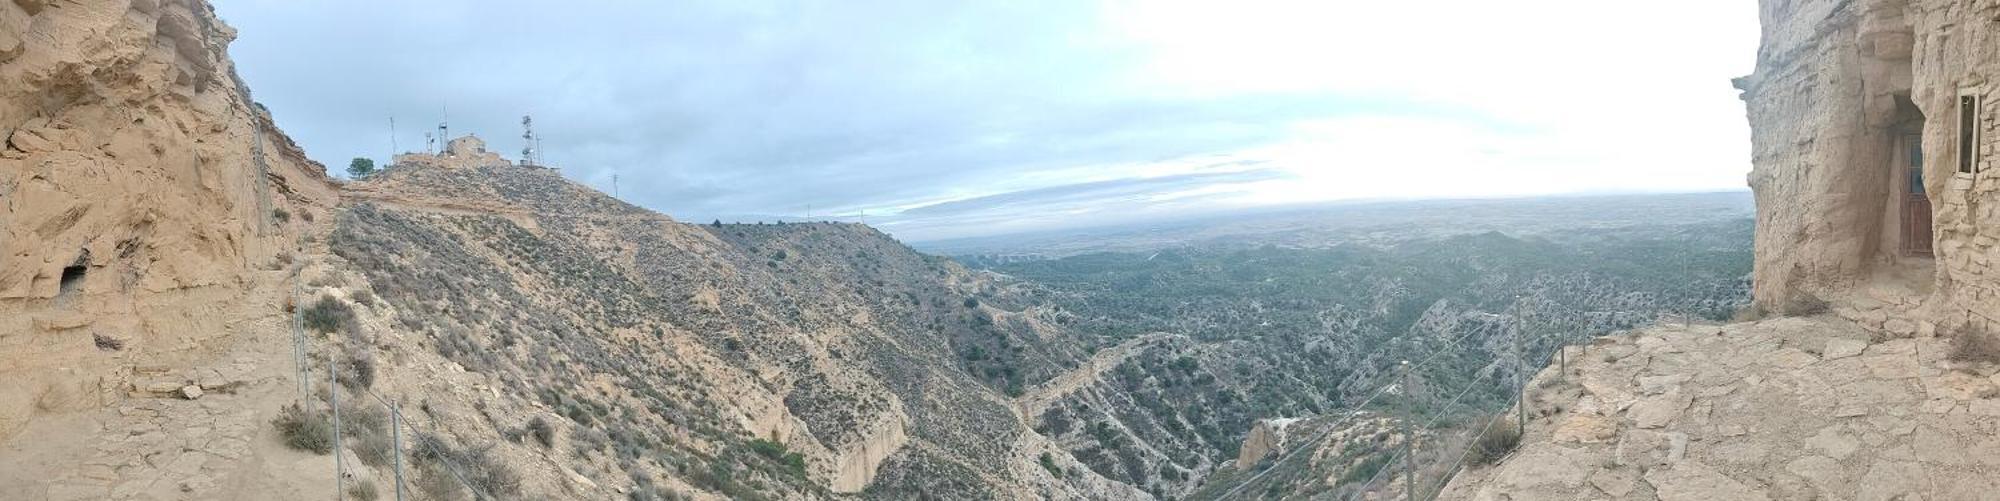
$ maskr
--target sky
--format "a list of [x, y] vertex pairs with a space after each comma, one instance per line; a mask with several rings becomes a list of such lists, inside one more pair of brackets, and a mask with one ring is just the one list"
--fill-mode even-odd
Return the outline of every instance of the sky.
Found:
[[628, 201], [692, 222], [807, 216], [861, 218], [905, 240], [943, 239], [1105, 224], [1250, 207], [1348, 200], [1495, 197], [1565, 194], [1742, 190], [1750, 167], [1748, 126], [1730, 79], [1752, 71], [1758, 34], [1754, 1], [1454, 0], [1395, 2], [1348, 0], [704, 1], [530, 3], [512, 0], [216, 0], [217, 12], [240, 33], [230, 49], [243, 78], [307, 154], [339, 171], [355, 156], [385, 162], [393, 150], [422, 150], [427, 133], [447, 119], [454, 135], [474, 132], [511, 158], [522, 148], [520, 117], [532, 114], [546, 161], [574, 180], [612, 193]]

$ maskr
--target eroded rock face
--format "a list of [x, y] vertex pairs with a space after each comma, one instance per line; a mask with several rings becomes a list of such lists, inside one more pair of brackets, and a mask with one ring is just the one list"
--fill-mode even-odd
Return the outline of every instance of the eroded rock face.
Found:
[[1739, 80], [1752, 129], [1754, 171], [1748, 177], [1758, 202], [1754, 297], [1757, 305], [1771, 311], [1811, 309], [1819, 298], [1854, 309], [1843, 314], [1875, 332], [1892, 337], [1924, 336], [1965, 323], [1990, 324], [1989, 312], [2000, 306], [2000, 278], [1990, 266], [2000, 240], [1991, 235], [2000, 185], [1989, 181], [1996, 124], [1990, 76], [2000, 69], [1992, 22], [1995, 6], [1942, 0], [1763, 0], [1763, 41], [1755, 73]]
[[[295, 244], [301, 220], [330, 205], [331, 192], [322, 170], [271, 124], [268, 114], [250, 101], [224, 51], [235, 32], [217, 20], [206, 2], [138, 0], [46, 3], [35, 1], [0, 2], [0, 173], [0, 374], [13, 388], [0, 398], [0, 440], [16, 432], [32, 412], [58, 412], [94, 407], [96, 394], [67, 396], [62, 406], [29, 411], [38, 394], [101, 380], [107, 392], [128, 375], [122, 369], [189, 354], [197, 345], [231, 333], [228, 314], [260, 267], [282, 267], [273, 261]], [[99, 336], [122, 341], [115, 351], [93, 343]]]

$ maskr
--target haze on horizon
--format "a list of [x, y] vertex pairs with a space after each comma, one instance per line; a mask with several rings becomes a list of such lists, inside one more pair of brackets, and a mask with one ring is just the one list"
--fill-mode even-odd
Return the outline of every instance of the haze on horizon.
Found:
[[394, 116], [401, 150], [417, 150], [446, 113], [453, 133], [477, 133], [510, 157], [517, 156], [520, 115], [532, 114], [545, 140], [545, 158], [571, 178], [610, 192], [616, 174], [620, 198], [688, 221], [858, 214], [905, 240], [982, 236], [1257, 206], [1342, 200], [1741, 190], [1750, 157], [1742, 106], [1728, 79], [1750, 73], [1758, 35], [1754, 2], [1691, 0], [1666, 4], [1572, 0], [1518, 2], [1198, 1], [873, 2], [709, 1], [551, 6], [517, 1], [217, 0], [218, 13], [241, 33], [231, 49], [245, 80], [308, 154], [337, 171], [357, 155], [387, 163]]

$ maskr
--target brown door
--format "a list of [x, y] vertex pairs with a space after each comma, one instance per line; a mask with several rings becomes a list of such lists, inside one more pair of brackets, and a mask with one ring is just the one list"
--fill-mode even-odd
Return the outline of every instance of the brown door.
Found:
[[1933, 254], [1932, 215], [1930, 202], [1925, 191], [1922, 173], [1923, 157], [1920, 134], [1907, 134], [1902, 138], [1903, 160], [1903, 182], [1902, 249], [1905, 255], [1929, 257]]

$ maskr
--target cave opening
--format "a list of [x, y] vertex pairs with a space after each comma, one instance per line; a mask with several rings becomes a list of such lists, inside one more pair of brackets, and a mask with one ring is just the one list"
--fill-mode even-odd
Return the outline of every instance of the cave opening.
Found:
[[88, 271], [89, 252], [85, 250], [72, 264], [63, 268], [60, 275], [58, 293], [57, 298], [65, 298], [73, 296], [82, 286]]

